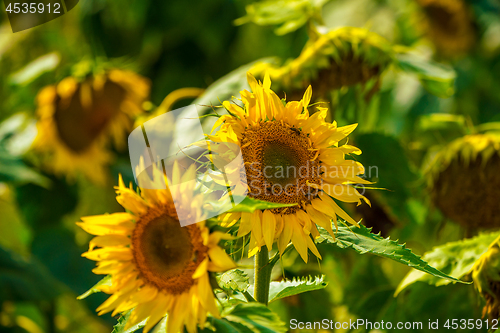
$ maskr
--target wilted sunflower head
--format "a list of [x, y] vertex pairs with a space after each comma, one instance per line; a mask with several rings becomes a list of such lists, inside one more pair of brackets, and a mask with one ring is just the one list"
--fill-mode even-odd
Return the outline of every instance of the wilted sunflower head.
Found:
[[459, 138], [443, 148], [432, 163], [429, 173], [429, 185], [433, 202], [446, 216], [468, 229], [481, 228], [493, 228], [500, 227], [499, 215], [500, 217], [500, 207], [497, 202], [500, 197], [500, 175], [498, 171], [500, 167], [500, 136], [493, 134], [476, 134]]
[[483, 317], [488, 316], [490, 320], [496, 319], [500, 318], [500, 247], [499, 247], [498, 239], [492, 243], [488, 249], [475, 263], [472, 270], [472, 276], [476, 290], [486, 299], [486, 304], [483, 310]]
[[360, 149], [346, 144], [338, 144], [356, 128], [356, 124], [338, 128], [336, 122], [328, 123], [324, 120], [328, 109], [319, 107], [317, 112], [311, 115], [308, 106], [312, 96], [311, 86], [306, 91], [302, 100], [285, 103], [270, 89], [271, 82], [268, 75], [261, 84], [249, 73], [248, 80], [252, 92], [245, 90], [240, 92], [241, 100], [234, 103], [227, 101], [223, 103], [229, 114], [221, 117], [215, 125], [214, 130], [220, 127], [216, 134], [208, 137], [213, 141], [235, 143], [240, 146], [246, 172], [237, 171], [248, 188], [249, 195], [257, 199], [282, 204], [295, 204], [291, 207], [262, 210], [258, 210], [253, 213], [230, 213], [223, 216], [223, 224], [228, 227], [241, 219], [238, 235], [242, 236], [251, 232], [249, 256], [253, 255], [265, 244], [269, 250], [276, 239], [281, 254], [291, 240], [304, 260], [307, 261], [309, 248], [316, 256], [320, 257], [313, 240], [318, 234], [316, 224], [326, 229], [333, 235], [331, 220], [336, 221], [338, 216], [353, 224], [358, 225], [346, 212], [339, 207], [335, 200], [360, 203], [368, 200], [351, 185], [359, 183], [364, 184], [370, 183], [357, 176], [365, 172], [363, 166], [354, 160], [346, 160], [346, 154], [361, 154]]
[[439, 53], [448, 57], [452, 57], [466, 53], [472, 48], [475, 42], [475, 30], [471, 13], [466, 3], [462, 0], [417, 0], [424, 12], [426, 24], [426, 34], [433, 42]]
[[[113, 315], [133, 309], [127, 322], [127, 329], [147, 319], [145, 332], [149, 331], [163, 317], [168, 314], [167, 325], [167, 332], [181, 332], [184, 327], [190, 332], [196, 332], [197, 325], [204, 325], [208, 311], [215, 316], [220, 316], [209, 280], [209, 272], [216, 272], [234, 268], [235, 264], [218, 244], [226, 235], [220, 232], [211, 232], [203, 222], [180, 227], [179, 216], [187, 220], [190, 214], [201, 215], [201, 197], [188, 182], [181, 188], [175, 188], [176, 193], [169, 190], [142, 190], [140, 195], [131, 187], [127, 188], [120, 177], [117, 200], [128, 212], [86, 217], [78, 225], [87, 232], [97, 236], [90, 241], [89, 251], [82, 255], [99, 263], [93, 272], [97, 274], [106, 274], [110, 276], [110, 282], [100, 286], [100, 290], [111, 295], [97, 310], [101, 314], [113, 311]], [[152, 181], [159, 184], [164, 176], [157, 168], [153, 168]], [[180, 178], [181, 182], [191, 179], [195, 176], [194, 165]], [[174, 175], [181, 175], [178, 165], [174, 164]]]
[[73, 77], [66, 78], [56, 85], [46, 87], [40, 91], [37, 97], [38, 109], [38, 134], [33, 147], [42, 153], [45, 160], [45, 165], [54, 172], [72, 176], [77, 170], [82, 172], [95, 181], [102, 182], [105, 176], [103, 167], [111, 158], [107, 145], [111, 139], [117, 148], [121, 149], [125, 147], [125, 135], [133, 123], [133, 118], [142, 112], [142, 105], [149, 93], [149, 84], [148, 80], [132, 72], [114, 69], [105, 73], [86, 77], [82, 82]]
[[360, 84], [371, 89], [378, 89], [378, 80], [381, 74], [391, 62], [393, 57], [393, 49], [389, 42], [379, 35], [362, 28], [344, 27], [329, 32], [320, 36], [317, 40], [308, 42], [300, 55], [283, 66], [277, 68], [271, 65], [259, 64], [250, 70], [253, 74], [263, 76], [267, 71], [274, 83], [275, 82], [293, 98], [300, 98], [300, 92], [305, 90], [311, 84], [314, 88], [317, 96], [323, 97], [331, 91]]

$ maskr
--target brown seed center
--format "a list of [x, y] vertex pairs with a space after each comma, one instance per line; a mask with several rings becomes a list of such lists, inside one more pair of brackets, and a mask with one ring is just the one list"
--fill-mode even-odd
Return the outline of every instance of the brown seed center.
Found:
[[142, 277], [149, 283], [172, 294], [182, 293], [194, 284], [192, 276], [199, 264], [205, 259], [208, 248], [203, 244], [200, 229], [195, 225], [181, 227], [178, 219], [167, 215], [156, 216], [152, 214], [143, 217], [138, 221], [132, 237], [133, 252], [136, 263]]
[[284, 208], [273, 209], [272, 213], [289, 214], [294, 212], [318, 194], [317, 190], [309, 186], [308, 183], [320, 185], [319, 164], [314, 158], [315, 153], [306, 135], [298, 129], [290, 127], [288, 124], [275, 121], [268, 121], [257, 125], [247, 130], [242, 139], [242, 153], [246, 168], [246, 176], [250, 195], [258, 199], [278, 203], [295, 203], [299, 206]]
[[66, 100], [57, 95], [55, 103], [56, 109], [54, 115], [56, 125], [59, 136], [69, 149], [77, 153], [82, 152], [89, 148], [120, 110], [121, 104], [124, 100], [126, 91], [119, 85], [111, 81], [107, 80], [101, 89], [97, 90], [93, 88], [91, 80], [87, 80], [79, 85], [73, 95]]

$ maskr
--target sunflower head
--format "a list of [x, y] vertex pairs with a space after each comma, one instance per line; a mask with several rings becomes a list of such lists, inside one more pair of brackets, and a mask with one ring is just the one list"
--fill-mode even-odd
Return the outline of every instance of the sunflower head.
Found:
[[273, 82], [277, 82], [281, 88], [294, 98], [300, 98], [299, 92], [311, 85], [315, 88], [316, 95], [322, 97], [331, 91], [360, 84], [375, 89], [378, 85], [378, 78], [393, 59], [393, 49], [389, 42], [379, 35], [364, 29], [352, 27], [345, 27], [331, 31], [308, 43], [299, 56], [278, 69], [272, 65], [258, 64], [250, 71], [257, 76], [268, 72]]
[[147, 80], [134, 73], [115, 69], [101, 74], [89, 76], [80, 81], [73, 77], [66, 78], [56, 85], [46, 87], [40, 91], [37, 97], [38, 111], [38, 134], [33, 147], [41, 153], [46, 165], [51, 167], [55, 173], [60, 173], [72, 176], [77, 170], [82, 172], [95, 181], [102, 182], [105, 174], [103, 167], [111, 158], [107, 145], [111, 139], [118, 149], [123, 149], [125, 145], [125, 133], [132, 126], [132, 118], [142, 112], [142, 104], [146, 99], [149, 93], [149, 84]]
[[269, 76], [261, 83], [249, 74], [248, 79], [252, 92], [245, 90], [241, 92], [241, 99], [233, 103], [228, 101], [222, 103], [230, 114], [220, 117], [213, 129], [221, 128], [210, 139], [216, 142], [227, 142], [236, 143], [240, 146], [246, 172], [237, 176], [245, 177], [242, 181], [248, 188], [249, 195], [260, 200], [283, 204], [295, 204], [291, 207], [262, 210], [258, 210], [253, 213], [233, 213], [224, 215], [222, 219], [224, 226], [229, 226], [240, 220], [239, 235], [251, 234], [249, 255], [254, 255], [264, 244], [269, 250], [276, 239], [281, 253], [291, 240], [302, 257], [306, 262], [308, 248], [319, 258], [320, 256], [312, 240], [319, 235], [316, 225], [324, 227], [333, 235], [331, 220], [336, 224], [337, 215], [353, 224], [358, 224], [338, 206], [335, 200], [360, 203], [367, 199], [354, 188], [352, 184], [368, 182], [357, 176], [365, 172], [363, 166], [354, 160], [345, 159], [348, 154], [361, 154], [360, 149], [346, 144], [338, 144], [355, 129], [356, 125], [338, 127], [336, 122], [330, 123], [325, 121], [327, 108], [318, 107], [316, 112], [311, 115], [309, 103], [312, 97], [311, 86], [306, 91], [302, 100], [285, 103], [270, 89], [271, 83]]
[[500, 227], [497, 217], [500, 213], [500, 207], [497, 200], [500, 195], [500, 177], [497, 172], [500, 167], [500, 136], [493, 134], [477, 134], [463, 137], [452, 142], [439, 153], [433, 162], [428, 174], [429, 186], [434, 204], [448, 217], [466, 228], [472, 229], [477, 228], [491, 228]]
[[447, 57], [451, 57], [466, 53], [472, 48], [475, 42], [475, 30], [471, 14], [467, 5], [464, 0], [417, 0], [424, 12], [427, 34], [434, 44], [439, 53]]
[[487, 315], [491, 320], [500, 318], [500, 253], [499, 240], [497, 239], [492, 243], [488, 249], [475, 263], [472, 270], [472, 276], [476, 290], [485, 298], [486, 304], [483, 310], [483, 317]]
[[[220, 240], [226, 237], [222, 232], [210, 232], [204, 221], [181, 227], [179, 220], [182, 215], [184, 219], [193, 214], [200, 214], [200, 196], [188, 180], [194, 178], [195, 170], [193, 166], [179, 179], [187, 184], [176, 193], [168, 189], [160, 190], [151, 190], [143, 189], [139, 195], [132, 187], [126, 187], [121, 178], [117, 190], [117, 200], [128, 212], [96, 216], [84, 217], [78, 225], [91, 234], [97, 236], [90, 241], [89, 250], [83, 256], [98, 262], [94, 272], [98, 274], [106, 274], [110, 276], [110, 282], [98, 288], [111, 295], [97, 310], [101, 314], [113, 311], [113, 315], [133, 309], [127, 322], [127, 328], [146, 320], [145, 332], [149, 331], [163, 317], [168, 314], [167, 327], [169, 332], [180, 332], [184, 327], [190, 332], [196, 332], [197, 325], [204, 325], [208, 313], [219, 317], [219, 313], [209, 279], [210, 272], [222, 271], [235, 267], [234, 263], [219, 245]], [[165, 176], [155, 167], [152, 176], [152, 182], [157, 182]], [[174, 174], [180, 174], [179, 166], [174, 164]]]

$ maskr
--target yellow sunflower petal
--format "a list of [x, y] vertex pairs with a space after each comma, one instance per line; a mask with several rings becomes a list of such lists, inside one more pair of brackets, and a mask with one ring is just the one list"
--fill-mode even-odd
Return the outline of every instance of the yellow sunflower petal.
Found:
[[208, 270], [213, 271], [218, 271], [216, 272], [224, 271], [235, 268], [236, 264], [233, 261], [227, 254], [224, 250], [219, 247], [213, 247], [207, 252], [211, 260], [208, 266]]
[[263, 231], [265, 243], [269, 251], [270, 250], [271, 250], [274, 239], [276, 226], [276, 221], [274, 215], [268, 210], [264, 210], [263, 215], [263, 220], [262, 222], [265, 227]]
[[291, 226], [293, 231], [292, 232], [291, 239], [294, 246], [297, 251], [305, 262], [307, 263], [308, 259], [308, 249], [306, 236], [303, 231], [295, 217], [289, 219], [294, 221], [290, 221]]
[[112, 234], [107, 234], [109, 235], [104, 235], [95, 237], [90, 241], [89, 246], [89, 250], [93, 250], [96, 246], [99, 247], [123, 246], [129, 245], [130, 243], [130, 238], [122, 235]]

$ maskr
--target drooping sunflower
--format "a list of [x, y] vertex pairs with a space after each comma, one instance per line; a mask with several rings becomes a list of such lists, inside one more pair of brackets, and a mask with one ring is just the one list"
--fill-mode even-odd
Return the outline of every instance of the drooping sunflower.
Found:
[[498, 219], [500, 212], [498, 201], [500, 194], [500, 177], [497, 172], [500, 167], [500, 136], [491, 133], [469, 135], [455, 140], [443, 148], [433, 161], [428, 173], [429, 185], [432, 201], [447, 217], [461, 225], [468, 230], [473, 231], [479, 228], [493, 228], [500, 227], [500, 223]]
[[133, 123], [133, 118], [143, 111], [142, 105], [149, 95], [149, 83], [147, 79], [129, 71], [114, 69], [104, 73], [86, 77], [82, 82], [73, 77], [67, 77], [56, 85], [46, 87], [39, 92], [37, 99], [39, 120], [37, 125], [38, 134], [34, 144], [34, 149], [40, 152], [46, 168], [57, 174], [62, 174], [72, 177], [78, 170], [94, 181], [102, 183], [105, 178], [105, 171], [104, 167], [112, 157], [108, 147], [111, 140], [119, 150], [125, 147], [126, 131], [130, 129]]
[[500, 245], [498, 237], [489, 247], [487, 251], [475, 262], [472, 271], [472, 276], [476, 290], [485, 298], [486, 304], [483, 310], [483, 317], [488, 316], [489, 320], [500, 319]]
[[222, 218], [223, 226], [229, 226], [240, 220], [238, 236], [251, 233], [249, 257], [253, 255], [264, 245], [270, 250], [274, 241], [278, 240], [278, 248], [281, 254], [291, 240], [304, 261], [308, 261], [308, 248], [318, 257], [321, 257], [312, 239], [319, 235], [316, 225], [323, 227], [334, 237], [331, 220], [337, 225], [337, 215], [352, 224], [359, 225], [334, 201], [353, 202], [360, 204], [362, 200], [369, 201], [351, 185], [370, 183], [357, 175], [364, 173], [364, 168], [359, 162], [345, 159], [346, 154], [361, 154], [360, 149], [347, 144], [339, 145], [339, 141], [343, 140], [356, 128], [356, 124], [338, 128], [336, 122], [330, 123], [324, 121], [328, 109], [319, 107], [317, 112], [311, 115], [308, 109], [312, 94], [311, 86], [306, 91], [302, 100], [285, 103], [270, 89], [271, 81], [268, 75], [261, 84], [252, 75], [248, 73], [248, 81], [252, 91], [241, 90], [241, 105], [226, 101], [222, 104], [228, 111], [229, 115], [221, 116], [214, 126], [214, 130], [220, 128], [210, 139], [216, 142], [230, 142], [240, 146], [245, 168], [244, 172], [237, 171], [243, 176], [242, 182], [248, 185], [249, 196], [265, 201], [284, 204], [296, 204], [292, 207], [258, 210], [253, 213], [227, 213]]
[[316, 40], [307, 43], [299, 56], [280, 67], [261, 63], [254, 66], [250, 72], [256, 76], [262, 76], [267, 72], [272, 81], [278, 83], [279, 87], [292, 96], [300, 98], [297, 94], [311, 85], [315, 87], [316, 95], [322, 97], [330, 91], [359, 84], [364, 85], [373, 93], [379, 86], [379, 77], [392, 61], [394, 56], [393, 46], [383, 37], [365, 29], [353, 27], [343, 27], [319, 36]]
[[445, 56], [450, 57], [460, 55], [465, 53], [473, 47], [476, 38], [474, 25], [471, 13], [465, 1], [461, 0], [417, 0], [422, 8], [426, 19], [426, 34], [431, 39], [439, 53]]
[[[181, 227], [178, 219], [198, 221], [203, 218], [201, 197], [187, 181], [180, 187], [172, 189], [154, 190], [142, 188], [140, 196], [131, 186], [127, 188], [120, 177], [116, 200], [129, 212], [86, 217], [78, 225], [89, 233], [97, 236], [90, 241], [89, 250], [82, 256], [99, 262], [93, 272], [97, 274], [107, 274], [111, 276], [110, 282], [98, 288], [111, 295], [97, 310], [101, 314], [113, 311], [113, 315], [133, 309], [127, 322], [127, 329], [147, 319], [144, 331], [149, 331], [162, 318], [167, 315], [167, 332], [182, 332], [184, 327], [190, 332], [196, 332], [197, 325], [204, 325], [208, 312], [217, 317], [219, 313], [209, 279], [210, 272], [224, 271], [235, 267], [234, 263], [222, 248], [218, 246], [221, 239], [228, 236], [222, 232], [210, 232], [204, 221]], [[195, 177], [195, 167], [190, 167], [181, 178], [179, 166], [174, 164], [173, 178], [179, 177], [181, 183]], [[158, 169], [153, 168], [153, 183], [161, 183], [162, 178], [169, 182]]]

